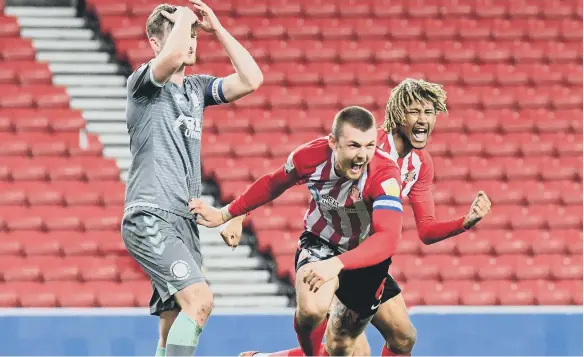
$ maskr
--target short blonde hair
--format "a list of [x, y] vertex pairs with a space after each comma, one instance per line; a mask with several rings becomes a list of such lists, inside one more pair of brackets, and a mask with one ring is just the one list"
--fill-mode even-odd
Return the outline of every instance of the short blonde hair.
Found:
[[162, 38], [164, 34], [164, 30], [167, 23], [170, 24], [170, 29], [174, 25], [167, 19], [162, 15], [162, 11], [165, 11], [169, 13], [173, 13], [177, 11], [177, 7], [169, 4], [164, 3], [157, 6], [152, 12], [149, 16], [146, 23], [146, 33], [148, 38], [155, 37]]
[[442, 112], [447, 112], [446, 101], [447, 96], [445, 91], [440, 84], [410, 78], [406, 78], [402, 82], [392, 89], [386, 106], [385, 117], [383, 128], [389, 132], [405, 124], [406, 110], [408, 106], [417, 101], [432, 103], [437, 115]]

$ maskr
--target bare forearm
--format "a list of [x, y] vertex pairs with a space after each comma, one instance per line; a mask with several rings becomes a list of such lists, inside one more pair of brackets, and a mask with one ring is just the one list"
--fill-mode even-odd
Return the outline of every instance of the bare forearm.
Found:
[[259, 67], [249, 52], [223, 27], [215, 32], [217, 38], [226, 51], [232, 63], [237, 74], [240, 78], [242, 83], [246, 84], [251, 88], [256, 88], [260, 86], [263, 81], [263, 75]]
[[189, 20], [187, 14], [179, 14], [178, 18], [168, 36], [161, 54], [163, 56], [168, 55], [174, 58], [178, 58], [180, 62], [179, 66], [182, 65], [184, 57], [187, 55], [190, 47], [189, 39], [191, 35], [191, 30], [192, 24]]

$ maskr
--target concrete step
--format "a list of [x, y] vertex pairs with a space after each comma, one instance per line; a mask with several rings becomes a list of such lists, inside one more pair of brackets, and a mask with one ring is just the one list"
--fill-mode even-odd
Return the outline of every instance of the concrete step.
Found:
[[73, 18], [76, 16], [76, 12], [75, 8], [71, 7], [38, 7], [16, 6], [6, 6], [3, 12], [9, 15], [21, 17], [35, 17], [53, 19], [60, 17], [66, 17]]
[[50, 39], [54, 40], [58, 39], [69, 40], [88, 40], [93, 39], [95, 35], [91, 30], [83, 28], [21, 28], [21, 36], [35, 40], [40, 39]]
[[51, 63], [49, 66], [53, 74], [59, 75], [60, 74], [108, 74], [113, 75], [117, 73], [120, 69], [118, 65], [114, 63], [94, 64], [68, 63], [64, 64], [56, 63]]
[[[89, 132], [99, 134], [100, 136], [100, 140], [104, 146], [108, 146], [117, 147], [115, 146], [128, 147], [129, 145], [129, 138], [128, 134], [122, 134], [118, 131], [111, 131], [99, 129], [96, 129], [94, 123], [89, 123], [85, 126]], [[121, 124], [120, 126], [125, 128], [125, 124]], [[102, 123], [98, 125], [103, 125]]]
[[124, 87], [126, 84], [126, 77], [119, 75], [72, 75], [58, 74], [53, 76], [53, 82], [58, 85], [69, 86], [87, 86], [91, 87], [100, 86], [109, 86], [107, 87], [115, 86]]
[[70, 52], [50, 51], [39, 51], [36, 55], [36, 59], [40, 61], [45, 61], [57, 64], [58, 63], [77, 63], [81, 62], [86, 63], [107, 63], [111, 57], [108, 53], [104, 52], [76, 52], [68, 51]]
[[206, 278], [213, 283], [221, 284], [230, 283], [246, 283], [246, 284], [267, 282], [270, 278], [269, 272], [264, 270], [248, 270], [236, 271], [224, 272], [219, 270], [217, 271], [207, 271], [205, 274]]
[[126, 120], [125, 113], [125, 109], [123, 110], [117, 110], [119, 111], [111, 110], [85, 110], [83, 113], [84, 119], [89, 122], [103, 122], [112, 123], [117, 122], [125, 124]]
[[108, 157], [113, 157], [117, 159], [131, 159], [131, 153], [129, 147], [130, 146], [105, 146], [105, 143], [104, 145], [103, 154]]
[[122, 87], [75, 87], [71, 86], [67, 88], [70, 97], [83, 98], [109, 98], [126, 99], [126, 89]]
[[[102, 109], [104, 106], [103, 100], [99, 99], [85, 99], [71, 98], [70, 104], [72, 108], [80, 109], [84, 109], [95, 110]], [[108, 109], [116, 110], [125, 110], [126, 106], [126, 99], [107, 99], [107, 105]]]
[[289, 300], [286, 296], [253, 296], [249, 297], [241, 296], [233, 297], [221, 296], [214, 299], [214, 306], [220, 308], [257, 308], [261, 309], [272, 308], [282, 308], [288, 306]]
[[210, 285], [212, 291], [215, 296], [245, 296], [247, 297], [270, 296], [276, 295], [278, 292], [278, 285], [268, 283], [260, 284], [224, 284], [218, 283], [214, 284], [212, 280]]
[[65, 51], [77, 51], [81, 50], [88, 51], [99, 51], [102, 47], [102, 43], [97, 40], [55, 40], [39, 39], [37, 40], [33, 39], [33, 45], [37, 51], [47, 50], [50, 51], [60, 50]]
[[[211, 257], [216, 258], [228, 257], [234, 259], [245, 259], [250, 257], [251, 251], [250, 246], [242, 246], [238, 247], [234, 250], [226, 245], [221, 246], [217, 246], [213, 245], [205, 248], [203, 252], [204, 256], [210, 259]], [[223, 241], [223, 240], [220, 236], [216, 236], [217, 239]]]
[[53, 18], [31, 17], [21, 17], [17, 19], [21, 28], [22, 29], [45, 28], [50, 28], [77, 29], [85, 27], [85, 19], [81, 18], [57, 17]]
[[260, 269], [263, 267], [263, 263], [261, 259], [256, 257], [239, 260], [240, 259], [222, 258], [218, 258], [209, 260], [205, 260], [204, 264], [206, 268], [213, 269], [221, 269], [225, 271], [230, 270], [255, 269]]

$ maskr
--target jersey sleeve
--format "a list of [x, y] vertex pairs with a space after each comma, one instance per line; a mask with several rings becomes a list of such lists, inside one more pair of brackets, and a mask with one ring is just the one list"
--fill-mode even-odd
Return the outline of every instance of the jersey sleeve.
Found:
[[386, 165], [377, 168], [372, 177], [368, 185], [365, 193], [369, 200], [374, 203], [372, 205], [373, 211], [380, 210], [390, 210], [402, 213], [403, 209], [401, 198], [401, 181], [400, 172], [397, 166], [392, 162], [388, 160]]
[[318, 165], [327, 160], [328, 150], [328, 141], [324, 138], [314, 140], [299, 147], [290, 153], [284, 165], [284, 171], [288, 174], [295, 170], [296, 175], [304, 182], [316, 169]]
[[424, 151], [424, 159], [419, 177], [412, 187], [408, 195], [410, 202], [424, 202], [433, 200], [432, 188], [434, 176], [434, 169], [433, 162], [431, 157], [428, 153]]
[[150, 62], [139, 67], [136, 71], [131, 74], [127, 80], [127, 85], [128, 95], [134, 100], [139, 102], [150, 99], [155, 94], [162, 88], [163, 84], [157, 83], [152, 76], [152, 68]]
[[204, 103], [205, 107], [209, 106], [225, 104], [228, 103], [223, 93], [223, 89], [222, 89], [224, 78], [221, 78], [209, 75], [199, 74], [201, 75], [194, 75], [188, 77], [194, 88], [201, 93], [203, 93]]

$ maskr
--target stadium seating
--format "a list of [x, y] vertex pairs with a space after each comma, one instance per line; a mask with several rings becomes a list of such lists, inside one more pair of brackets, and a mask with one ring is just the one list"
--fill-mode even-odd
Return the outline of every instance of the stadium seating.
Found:
[[[407, 76], [443, 83], [447, 91], [450, 114], [440, 115], [428, 149], [433, 155], [436, 173], [435, 193], [437, 218], [446, 219], [465, 214], [477, 190], [485, 190], [493, 199], [492, 213], [469, 234], [426, 247], [418, 239], [411, 209], [406, 207], [403, 238], [391, 269], [400, 282], [408, 305], [549, 305], [582, 304], [582, 4], [574, 0], [532, 1], [494, 0], [467, 2], [452, 0], [349, 0], [323, 1], [256, 0], [252, 1], [208, 1], [224, 24], [250, 51], [264, 70], [265, 83], [256, 93], [236, 103], [206, 110], [202, 168], [206, 179], [217, 181], [222, 201], [228, 202], [263, 174], [280, 166], [296, 145], [328, 133], [333, 114], [343, 105], [356, 104], [370, 108], [381, 121], [390, 88]], [[19, 26], [13, 17], [0, 14], [0, 176], [0, 306], [146, 306], [150, 288], [141, 271], [125, 253], [118, 233], [124, 189], [114, 162], [103, 158], [98, 138], [78, 134], [85, 124], [79, 112], [70, 109], [66, 91], [52, 84], [48, 65], [35, 61], [35, 51], [30, 40], [19, 38]], [[302, 187], [293, 189], [252, 215], [250, 226], [256, 236], [258, 252], [273, 256], [277, 278], [294, 279], [293, 258], [309, 194]], [[89, 0], [86, 9], [97, 16], [102, 33], [112, 39], [119, 59], [135, 68], [152, 56], [144, 34], [145, 19], [158, 2], [149, 0]], [[199, 35], [197, 72], [226, 75], [233, 70], [222, 47], [207, 34]]]

